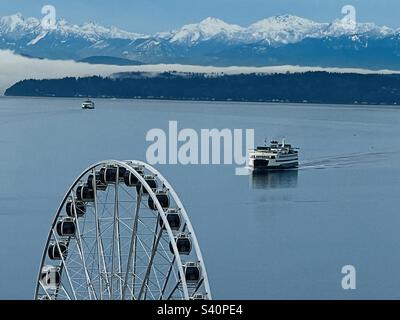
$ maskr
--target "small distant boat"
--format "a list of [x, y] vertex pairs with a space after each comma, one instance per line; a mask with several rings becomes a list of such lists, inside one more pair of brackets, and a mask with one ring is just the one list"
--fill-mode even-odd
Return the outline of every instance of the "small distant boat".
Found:
[[93, 101], [89, 100], [85, 100], [82, 104], [82, 109], [95, 109], [95, 103]]
[[289, 169], [298, 167], [298, 148], [293, 148], [290, 144], [286, 144], [284, 138], [280, 144], [278, 141], [271, 141], [270, 145], [258, 146], [255, 150], [250, 150], [249, 157], [250, 157], [249, 162], [250, 167], [256, 171], [259, 170], [278, 170]]

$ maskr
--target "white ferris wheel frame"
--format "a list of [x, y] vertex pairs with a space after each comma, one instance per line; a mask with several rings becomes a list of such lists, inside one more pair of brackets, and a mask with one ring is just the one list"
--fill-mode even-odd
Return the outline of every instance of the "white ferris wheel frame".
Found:
[[[56, 212], [56, 214], [52, 222], [50, 230], [42, 256], [37, 281], [34, 298], [38, 299], [40, 288], [44, 289], [47, 295], [50, 297], [40, 280], [42, 269], [44, 266], [48, 249], [52, 238], [55, 238], [58, 249], [60, 250], [60, 244], [54, 234], [54, 229], [59, 219], [60, 214], [72, 194], [75, 187], [80, 183], [82, 178], [90, 172], [101, 166], [111, 166], [122, 167], [134, 175], [152, 200], [162, 221], [169, 238], [173, 252], [174, 258], [170, 267], [175, 263], [178, 269], [184, 298], [186, 300], [192, 298], [189, 294], [184, 268], [176, 242], [174, 241], [175, 236], [168, 222], [166, 213], [162, 207], [155, 193], [142, 175], [134, 169], [139, 167], [143, 168], [150, 172], [156, 178], [162, 182], [169, 194], [173, 199], [176, 205], [190, 235], [191, 242], [201, 269], [201, 281], [204, 286], [206, 298], [211, 300], [212, 296], [207, 273], [200, 247], [195, 233], [186, 210], [172, 186], [162, 174], [153, 167], [144, 162], [135, 160], [126, 160], [122, 161], [116, 160], [105, 160], [95, 163], [88, 167], [79, 175], [68, 189]], [[97, 196], [96, 183], [94, 183], [95, 207], [96, 216], [97, 214]], [[66, 266], [64, 258], [61, 256], [62, 266]], [[90, 297], [90, 283], [87, 282], [89, 294]], [[95, 290], [92, 288], [93, 297], [96, 298]], [[87, 274], [85, 274], [87, 281], [90, 281]], [[132, 232], [132, 240], [136, 237]], [[86, 259], [81, 257], [84, 264]], [[77, 229], [79, 233], [79, 224], [77, 224]], [[72, 300], [77, 297], [68, 297]], [[126, 274], [130, 271], [128, 266]], [[97, 237], [97, 243], [101, 243]], [[69, 275], [67, 276], [71, 282]], [[136, 208], [137, 212], [140, 209]], [[74, 203], [74, 196], [72, 200]], [[152, 250], [157, 249], [153, 247]], [[99, 259], [98, 263], [101, 263]], [[86, 267], [84, 266], [86, 272]]]

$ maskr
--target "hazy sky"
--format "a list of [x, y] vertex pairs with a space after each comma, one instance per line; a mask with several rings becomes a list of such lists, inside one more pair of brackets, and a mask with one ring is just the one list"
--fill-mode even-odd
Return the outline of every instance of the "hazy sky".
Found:
[[341, 17], [341, 9], [345, 4], [350, 4], [356, 7], [358, 20], [364, 22], [373, 22], [391, 27], [400, 27], [400, 0], [276, 0], [139, 0], [0, 0], [0, 16], [7, 15], [19, 12], [27, 16], [41, 17], [41, 7], [46, 4], [51, 4], [56, 7], [58, 16], [64, 18], [73, 23], [81, 23], [87, 21], [97, 22], [106, 26], [114, 25], [130, 31], [145, 33], [153, 33], [159, 31], [165, 31], [178, 28], [184, 24], [199, 21], [209, 16], [217, 17], [231, 23], [236, 23], [244, 26], [269, 16], [281, 14], [293, 14], [323, 22], [328, 22]]

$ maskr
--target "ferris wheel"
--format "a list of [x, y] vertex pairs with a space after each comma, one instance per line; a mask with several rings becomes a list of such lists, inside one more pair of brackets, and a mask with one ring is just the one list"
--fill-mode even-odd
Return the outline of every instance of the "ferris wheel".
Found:
[[198, 242], [186, 211], [173, 188], [159, 172], [147, 164], [139, 161], [119, 161], [112, 160], [96, 163], [83, 171], [68, 190], [59, 207], [51, 226], [42, 258], [36, 286], [35, 299], [66, 300], [170, 300], [208, 299], [212, 298], [206, 270]]

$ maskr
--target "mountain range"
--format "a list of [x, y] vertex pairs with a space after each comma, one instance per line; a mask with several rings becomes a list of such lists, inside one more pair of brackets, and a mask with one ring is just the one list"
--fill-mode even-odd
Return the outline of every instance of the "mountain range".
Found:
[[336, 20], [330, 23], [321, 23], [291, 15], [274, 16], [257, 22], [246, 27], [228, 23], [216, 18], [208, 18], [198, 23], [188, 24], [177, 30], [148, 35], [129, 32], [113, 27], [105, 27], [92, 22], [81, 25], [71, 24], [64, 20], [58, 20], [55, 28], [51, 30], [44, 29], [39, 18], [25, 18], [20, 14], [0, 17], [0, 49], [8, 49], [25, 56], [51, 59], [70, 59], [78, 61], [100, 61], [106, 64], [112, 64], [116, 61], [125, 64], [152, 63], [171, 63], [220, 66], [257, 66], [290, 65], [330, 67], [353, 67], [373, 69], [400, 69], [400, 29], [393, 29], [371, 23], [353, 23], [342, 20]]

